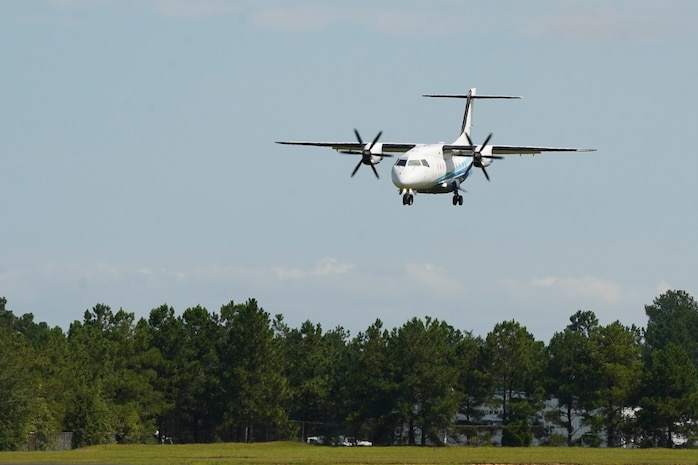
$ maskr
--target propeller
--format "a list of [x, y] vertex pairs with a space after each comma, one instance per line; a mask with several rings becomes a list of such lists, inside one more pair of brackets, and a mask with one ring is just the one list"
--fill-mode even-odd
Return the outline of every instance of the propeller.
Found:
[[[363, 156], [350, 175], [353, 177], [361, 166], [363, 164], [371, 167], [376, 177], [379, 178], [379, 175], [372, 161], [373, 154], [372, 149], [382, 135], [382, 131], [380, 130], [368, 147], [364, 143], [357, 129], [353, 129], [362, 150], [354, 150], [340, 151], [344, 154], [357, 154]], [[388, 156], [392, 156], [387, 154], [381, 154], [381, 157]]]
[[[493, 133], [490, 133], [485, 140], [481, 146], [479, 150], [474, 150], [472, 155], [467, 155], [473, 157], [473, 162], [471, 166], [475, 165], [474, 166], [482, 169], [483, 173], [488, 181], [490, 181], [490, 178], [482, 162], [482, 158], [497, 159], [502, 159], [505, 157], [493, 155], [483, 155], [482, 152], [485, 148], [493, 135]], [[469, 135], [466, 132], [466, 137], [470, 145], [474, 147], [474, 145]]]

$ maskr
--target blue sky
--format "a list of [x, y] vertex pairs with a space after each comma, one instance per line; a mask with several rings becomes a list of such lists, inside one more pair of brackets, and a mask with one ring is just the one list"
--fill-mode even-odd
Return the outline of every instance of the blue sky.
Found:
[[[308, 319], [328, 330], [340, 325], [355, 335], [380, 318], [389, 329], [426, 314], [483, 336], [499, 322], [515, 319], [546, 343], [578, 309], [594, 311], [602, 323], [647, 324], [643, 307], [667, 289], [681, 289], [698, 296], [698, 230], [695, 138], [698, 64], [698, 4], [691, 1], [399, 1], [45, 0], [0, 2], [0, 174], [0, 294], [16, 314], [33, 313], [36, 320], [66, 327], [99, 302], [146, 317], [151, 309], [167, 302], [179, 313], [198, 303], [215, 312], [226, 302], [256, 298], [271, 315], [281, 313], [292, 327]], [[469, 179], [463, 207], [452, 207], [450, 196], [419, 195], [408, 209], [390, 182], [390, 159], [378, 165], [380, 182], [366, 168], [349, 178], [356, 160], [327, 149], [275, 145], [274, 140], [352, 140], [355, 126], [368, 141], [380, 129], [386, 142], [453, 142], [464, 110], [460, 101], [424, 99], [422, 93], [463, 93], [473, 86], [481, 93], [523, 95], [523, 101], [477, 101], [473, 134], [477, 142], [493, 131], [493, 143], [597, 148], [599, 152], [507, 158], [490, 166], [491, 183], [478, 173]]]

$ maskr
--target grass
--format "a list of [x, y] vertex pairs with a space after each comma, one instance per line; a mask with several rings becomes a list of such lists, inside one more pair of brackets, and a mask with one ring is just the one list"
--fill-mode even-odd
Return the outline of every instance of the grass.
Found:
[[634, 449], [618, 449], [556, 448], [536, 447], [532, 448], [456, 447], [433, 448], [429, 447], [323, 447], [291, 442], [249, 444], [229, 443], [200, 445], [120, 445], [98, 446], [62, 452], [0, 452], [0, 464], [57, 464], [162, 465], [166, 464], [197, 465], [257, 464], [264, 465], [291, 464], [306, 465], [390, 465], [404, 464], [425, 465], [510, 464], [528, 464], [631, 465], [698, 465], [698, 450]]

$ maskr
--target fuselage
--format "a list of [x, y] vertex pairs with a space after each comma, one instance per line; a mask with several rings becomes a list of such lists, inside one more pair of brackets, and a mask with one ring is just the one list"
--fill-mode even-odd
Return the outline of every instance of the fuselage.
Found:
[[444, 156], [443, 151], [444, 144], [427, 144], [416, 146], [402, 155], [393, 166], [391, 172], [392, 181], [401, 192], [438, 193], [454, 192], [454, 183], [461, 183], [473, 172], [468, 169], [472, 162], [472, 158], [452, 155]]

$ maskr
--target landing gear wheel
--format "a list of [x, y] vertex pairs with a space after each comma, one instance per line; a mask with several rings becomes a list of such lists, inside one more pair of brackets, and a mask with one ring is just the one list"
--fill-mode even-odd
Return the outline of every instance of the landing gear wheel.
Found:
[[458, 194], [455, 194], [452, 199], [452, 203], [454, 206], [463, 204], [463, 196]]
[[408, 193], [403, 195], [403, 205], [412, 205], [414, 200], [414, 198], [412, 194], [411, 194]]
[[461, 206], [463, 205], [463, 197], [464, 196], [460, 195], [458, 197], [458, 205]]

